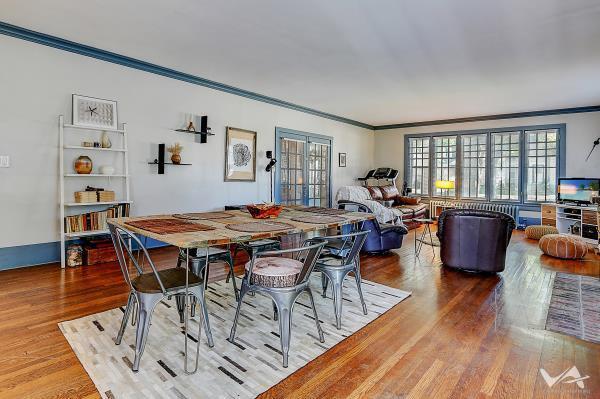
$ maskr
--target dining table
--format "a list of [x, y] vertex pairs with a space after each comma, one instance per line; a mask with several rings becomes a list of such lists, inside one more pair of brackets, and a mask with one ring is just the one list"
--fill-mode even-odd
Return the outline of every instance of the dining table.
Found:
[[[185, 267], [186, 271], [184, 310], [184, 370], [188, 375], [197, 372], [200, 338], [197, 342], [195, 367], [190, 371], [188, 367], [188, 324], [189, 306], [188, 293], [189, 283], [188, 279], [190, 251], [199, 248], [208, 248], [212, 246], [223, 246], [296, 234], [313, 234], [317, 236], [322, 231], [345, 226], [358, 225], [365, 221], [376, 218], [373, 214], [313, 206], [288, 205], [283, 207], [277, 218], [263, 219], [254, 219], [246, 209], [234, 210], [197, 212], [155, 215], [124, 217], [108, 219], [107, 223], [129, 231], [145, 238], [150, 238], [179, 248], [186, 253]], [[208, 267], [204, 267], [202, 277], [206, 283], [208, 276]], [[206, 250], [205, 266], [209, 264], [209, 251]]]

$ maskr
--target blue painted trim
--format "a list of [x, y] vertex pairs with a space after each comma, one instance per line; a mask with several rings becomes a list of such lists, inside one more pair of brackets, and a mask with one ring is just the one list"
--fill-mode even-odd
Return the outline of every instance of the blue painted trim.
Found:
[[35, 244], [11, 247], [0, 248], [0, 270], [4, 270], [22, 267], [49, 263], [60, 262], [60, 242], [50, 242], [48, 243]]
[[[19, 246], [0, 248], [0, 271], [17, 268], [60, 262], [60, 242], [47, 242], [49, 243], [34, 244]], [[148, 249], [169, 246], [169, 244], [149, 238], [145, 244]], [[140, 237], [143, 243], [144, 238]], [[73, 241], [69, 241], [71, 244]]]
[[460, 118], [416, 122], [382, 125], [374, 126], [374, 130], [383, 130], [415, 127], [439, 125], [485, 121], [520, 118], [545, 116], [593, 112], [600, 112], [600, 105], [591, 106], [545, 110], [534, 111], [480, 116]]
[[373, 130], [375, 126], [347, 118], [324, 112], [253, 92], [241, 89], [228, 85], [154, 64], [115, 53], [27, 29], [0, 21], [0, 33], [9, 36], [36, 43], [93, 58], [135, 69], [213, 89], [258, 101], [333, 120], [367, 129]]

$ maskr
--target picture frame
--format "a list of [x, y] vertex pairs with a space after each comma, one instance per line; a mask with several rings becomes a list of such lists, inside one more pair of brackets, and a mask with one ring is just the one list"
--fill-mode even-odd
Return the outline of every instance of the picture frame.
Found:
[[226, 127], [225, 160], [224, 182], [256, 182], [256, 141], [257, 133], [253, 131], [231, 127]]
[[338, 163], [339, 167], [346, 167], [347, 165], [347, 153], [341, 153], [341, 151], [338, 155]]
[[73, 94], [72, 97], [72, 124], [75, 126], [111, 130], [118, 130], [118, 121], [117, 102], [113, 100], [109, 100]]

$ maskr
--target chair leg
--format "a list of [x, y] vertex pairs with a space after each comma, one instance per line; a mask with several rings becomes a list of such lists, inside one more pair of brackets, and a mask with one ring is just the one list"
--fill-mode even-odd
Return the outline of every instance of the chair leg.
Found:
[[135, 356], [132, 369], [136, 373], [139, 369], [140, 361], [144, 351], [147, 340], [152, 314], [155, 307], [163, 298], [163, 294], [146, 294], [136, 293], [139, 310], [138, 308], [138, 317], [136, 333]]
[[360, 299], [362, 304], [363, 312], [364, 315], [367, 315], [367, 309], [362, 290], [361, 284], [362, 280], [360, 272], [360, 265], [358, 264], [357, 263], [354, 269], [354, 274]]
[[239, 295], [237, 287], [236, 280], [234, 272], [234, 263], [230, 253], [228, 253], [228, 258], [227, 256], [226, 262], [229, 266], [229, 271], [226, 279], [226, 283], [230, 282], [228, 281], [231, 275], [233, 288], [236, 300], [237, 301], [239, 301]]
[[180, 323], [184, 323], [185, 301], [184, 294], [177, 294], [175, 295], [176, 303], [177, 311], [178, 311], [180, 319]]
[[[210, 326], [209, 316], [207, 310], [206, 303], [204, 297], [204, 290], [202, 286], [198, 286], [194, 287], [190, 287], [189, 291], [192, 295], [192, 303], [196, 302], [196, 299], [200, 303], [201, 311], [205, 332], [207, 336], [208, 345], [210, 348], [214, 347], [214, 343]], [[203, 323], [200, 320], [199, 323]]]
[[348, 272], [344, 270], [325, 270], [326, 275], [332, 284], [333, 299], [334, 305], [335, 314], [336, 322], [336, 328], [341, 330], [342, 308], [343, 304], [342, 293], [343, 280]]
[[298, 294], [294, 293], [271, 293], [278, 310], [279, 330], [281, 346], [281, 350], [283, 355], [283, 367], [288, 368], [288, 362], [289, 350], [291, 338], [292, 316], [293, 305]]
[[326, 293], [328, 285], [328, 279], [325, 273], [321, 273], [321, 281], [323, 290], [322, 293], [322, 297], [325, 298], [326, 298]]
[[233, 323], [232, 328], [230, 334], [229, 341], [233, 343], [234, 341], [237, 327], [242, 301], [248, 289], [245, 278], [242, 282], [242, 287], [241, 285], [240, 291], [239, 298]]
[[313, 297], [312, 291], [310, 287], [307, 287], [306, 292], [307, 290], [310, 300], [313, 311], [313, 313], [319, 336], [320, 341], [322, 344], [325, 340], [324, 339], [324, 335], [321, 327]]
[[134, 294], [133, 292], [130, 292], [125, 310], [120, 328], [117, 336], [115, 340], [115, 345], [120, 345], [127, 325], [129, 320], [129, 318], [132, 312], [135, 301]]

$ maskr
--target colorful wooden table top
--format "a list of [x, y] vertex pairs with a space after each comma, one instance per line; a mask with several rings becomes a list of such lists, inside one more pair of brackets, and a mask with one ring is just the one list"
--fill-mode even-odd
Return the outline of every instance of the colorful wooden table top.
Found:
[[[303, 218], [318, 215], [320, 213], [308, 212], [308, 208], [297, 206], [286, 206], [281, 213], [278, 218], [262, 220], [252, 218], [247, 211], [224, 211], [233, 217], [218, 219], [185, 220], [186, 223], [197, 223], [215, 228], [211, 230], [179, 232], [167, 234], [162, 234], [150, 231], [128, 224], [128, 222], [143, 221], [158, 221], [162, 219], [173, 219], [173, 215], [157, 215], [109, 219], [107, 223], [121, 227], [137, 234], [182, 248], [196, 248], [240, 242], [245, 242], [259, 239], [268, 238], [298, 233], [304, 233], [342, 226], [343, 225], [351, 224], [375, 218], [373, 214], [357, 212], [350, 212], [336, 215], [343, 219], [331, 223], [331, 218], [323, 217], [323, 223], [315, 223], [319, 220], [313, 219], [311, 223], [301, 222], [293, 219]], [[267, 223], [279, 222], [289, 224], [291, 228], [284, 230], [260, 232], [245, 232], [228, 229], [226, 225], [248, 223], [252, 222]]]

